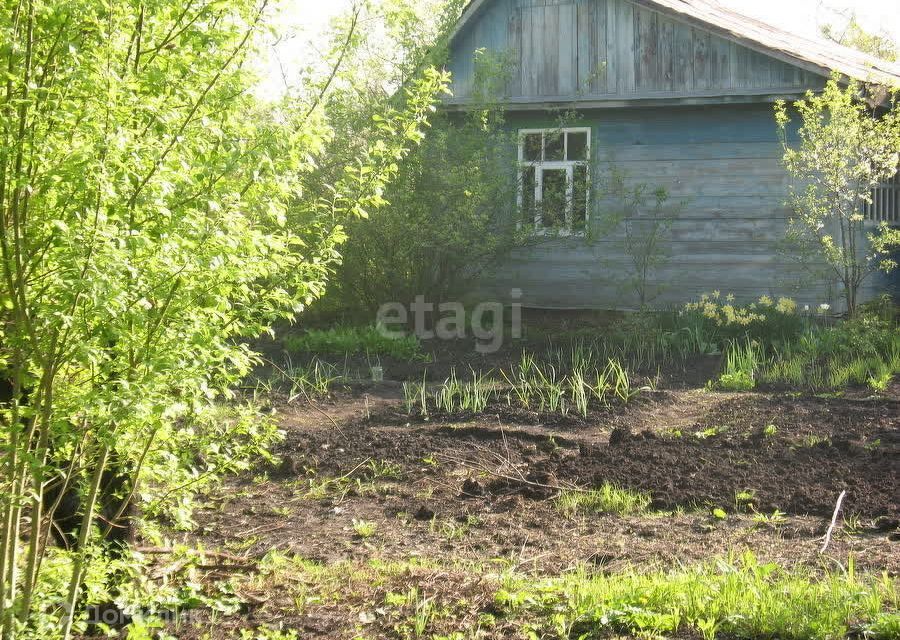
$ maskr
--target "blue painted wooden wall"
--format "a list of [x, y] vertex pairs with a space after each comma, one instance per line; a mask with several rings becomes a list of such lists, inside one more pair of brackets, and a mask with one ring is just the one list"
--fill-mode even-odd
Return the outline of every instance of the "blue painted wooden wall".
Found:
[[[778, 141], [771, 104], [631, 109], [596, 109], [581, 111], [571, 125], [591, 128], [593, 195], [590, 215], [592, 232], [583, 237], [537, 238], [483, 278], [477, 296], [505, 300], [513, 288], [522, 290], [524, 304], [535, 307], [629, 309], [638, 307], [638, 298], [627, 282], [633, 276], [621, 226], [610, 231], [607, 217], [621, 212], [621, 200], [603, 196], [602, 185], [613, 170], [625, 176], [626, 185], [665, 189], [670, 197], [667, 207], [677, 209], [677, 220], [666, 237], [668, 260], [650, 276], [651, 303], [659, 308], [679, 304], [715, 290], [732, 293], [742, 300], [786, 294], [814, 307], [826, 302], [836, 308], [842, 305], [836, 283], [798, 264], [783, 251], [782, 243], [790, 214], [786, 204], [789, 180], [781, 164], [782, 149]], [[518, 112], [508, 114], [508, 126], [512, 129], [558, 127], [558, 116], [548, 113]], [[873, 279], [863, 297], [871, 297], [879, 284]], [[513, 171], [517, 161], [512, 148], [507, 160]]]
[[[510, 130], [557, 127], [562, 108], [577, 114], [569, 125], [592, 128], [592, 180], [591, 232], [585, 236], [535, 240], [482, 279], [478, 296], [507, 300], [511, 289], [522, 289], [525, 304], [541, 307], [574, 308], [637, 308], [637, 297], [626, 281], [631, 277], [621, 226], [610, 232], [606, 220], [619, 204], [600, 189], [612, 170], [625, 174], [626, 185], [665, 189], [679, 214], [667, 238], [668, 262], [651, 275], [651, 293], [655, 306], [679, 304], [714, 290], [733, 293], [742, 300], [791, 294], [803, 304], [840, 306], [839, 287], [830, 279], [801, 267], [780, 250], [790, 213], [786, 205], [790, 184], [783, 168], [771, 101], [778, 96], [792, 97], [824, 85], [825, 79], [626, 0], [493, 0], [457, 35], [452, 48], [453, 97], [446, 108], [464, 108], [478, 95], [474, 86], [479, 49], [510, 64], [501, 98], [507, 105]], [[516, 150], [511, 148], [505, 161], [516, 171]], [[878, 285], [874, 278], [863, 296], [871, 296]]]

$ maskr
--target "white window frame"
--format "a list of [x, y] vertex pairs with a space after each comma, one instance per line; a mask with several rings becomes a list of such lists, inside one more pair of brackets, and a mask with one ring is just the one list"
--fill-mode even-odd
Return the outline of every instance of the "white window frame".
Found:
[[[564, 127], [558, 128], [518, 129], [518, 184], [517, 205], [521, 211], [524, 204], [524, 168], [534, 168], [534, 202], [536, 213], [533, 223], [535, 233], [540, 234], [551, 233], [557, 235], [583, 235], [590, 221], [590, 202], [591, 182], [590, 165], [592, 136], [590, 127]], [[565, 226], [559, 228], [545, 227], [539, 213], [543, 195], [543, 174], [544, 170], [564, 170], [566, 174], [566, 199]], [[573, 160], [551, 161], [544, 160], [545, 150], [545, 135], [550, 134], [567, 134], [570, 133], [586, 133], [586, 160]], [[586, 182], [584, 229], [573, 230], [574, 184], [574, 172], [576, 166], [585, 166]], [[525, 139], [528, 134], [541, 134], [541, 160], [525, 160]], [[563, 135], [564, 144], [563, 157], [568, 158], [568, 135]]]

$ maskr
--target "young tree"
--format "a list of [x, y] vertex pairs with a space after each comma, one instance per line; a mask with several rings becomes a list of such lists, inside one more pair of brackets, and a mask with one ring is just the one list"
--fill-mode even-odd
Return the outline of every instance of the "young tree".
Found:
[[396, 301], [406, 303], [421, 295], [434, 302], [452, 301], [465, 294], [474, 280], [517, 243], [520, 234], [515, 223], [515, 174], [511, 167], [501, 165], [498, 160], [511, 143], [506, 133], [491, 127], [486, 128], [469, 115], [463, 121], [438, 115], [422, 144], [403, 162], [396, 180], [385, 190], [386, 206], [374, 216], [352, 222], [348, 227], [350, 238], [344, 248], [342, 265], [337, 270], [334, 287], [322, 302], [343, 313], [371, 318], [382, 303]]
[[[347, 227], [349, 238], [330, 291], [315, 309], [324, 316], [371, 320], [382, 303], [396, 301], [411, 302], [417, 294], [438, 302], [458, 298], [481, 273], [514, 245], [520, 235], [515, 224], [515, 168], [498, 161], [516, 143], [503, 125], [504, 110], [489, 88], [505, 82], [509, 68], [503, 59], [481, 51], [476, 61], [476, 91], [486, 103], [469, 114], [436, 113], [420, 146], [398, 162], [396, 179], [383, 191], [385, 206], [374, 215], [355, 219]], [[390, 64], [384, 65], [383, 52], [376, 65], [364, 49], [349, 69], [375, 68], [367, 79], [350, 70], [340, 78], [341, 89], [328, 109], [340, 123], [342, 145], [332, 151], [337, 159], [347, 152], [348, 144], [363, 144], [382, 121], [384, 86], [399, 87], [416, 67], [433, 62], [440, 65], [446, 57], [445, 36], [455, 22], [462, 4], [459, 0], [448, 3], [442, 11], [434, 11], [434, 0], [409, 1], [401, 12], [392, 1], [370, 7], [371, 19], [383, 22], [392, 42]]]
[[[96, 549], [94, 527], [104, 472], [113, 465], [131, 469], [131, 493], [149, 466], [176, 459], [192, 435], [183, 420], [222, 396], [256, 361], [244, 342], [321, 295], [345, 235], [340, 223], [376, 205], [398, 158], [417, 141], [446, 76], [426, 68], [407, 84], [402, 105], [387, 113], [378, 136], [336, 175], [325, 198], [304, 190], [304, 178], [315, 170], [333, 133], [316, 99], [263, 106], [254, 96], [250, 59], [268, 16], [267, 0], [191, 1], [12, 0], [0, 12], [0, 61], [6, 73], [0, 99], [0, 380], [10, 391], [0, 403], [0, 630], [5, 640], [25, 625], [36, 626], [34, 597], [41, 579], [52, 512], [58, 506], [44, 496], [74, 487], [82, 498], [77, 548], [71, 554], [71, 574], [58, 620], [37, 632], [38, 637], [69, 636], [82, 612], [75, 610], [87, 564]], [[223, 429], [218, 445], [228, 447], [229, 432]], [[160, 472], [151, 475], [161, 484], [172, 479]]]
[[668, 191], [662, 187], [654, 187], [644, 182], [635, 183], [614, 161], [610, 160], [603, 176], [597, 183], [602, 208], [600, 222], [592, 231], [589, 237], [606, 240], [621, 235], [620, 247], [628, 262], [625, 266], [628, 275], [618, 281], [621, 285], [632, 290], [642, 311], [663, 292], [663, 287], [652, 283], [653, 276], [669, 262], [672, 256], [671, 231], [685, 204], [671, 201]]
[[889, 271], [897, 266], [888, 254], [900, 244], [900, 231], [883, 223], [873, 232], [867, 232], [862, 205], [871, 203], [873, 189], [896, 174], [900, 165], [900, 111], [894, 99], [887, 108], [867, 104], [859, 84], [851, 81], [844, 89], [837, 78], [831, 78], [821, 95], [810, 94], [791, 106], [799, 118], [798, 141], [794, 147], [789, 131], [793, 113], [783, 101], [776, 104], [776, 120], [784, 149], [783, 163], [792, 178], [790, 201], [794, 214], [789, 226], [789, 239], [803, 248], [812, 250], [818, 259], [825, 262], [841, 284], [849, 315], [856, 313], [859, 288], [868, 276], [878, 269]]

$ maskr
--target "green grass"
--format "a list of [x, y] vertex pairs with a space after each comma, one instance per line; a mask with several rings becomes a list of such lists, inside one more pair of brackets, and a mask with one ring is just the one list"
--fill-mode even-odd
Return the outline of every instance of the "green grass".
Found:
[[[601, 573], [585, 565], [559, 575], [537, 575], [519, 571], [517, 559], [479, 563], [414, 557], [406, 561], [343, 561], [321, 564], [271, 551], [260, 563], [259, 571], [235, 578], [242, 592], [277, 591], [294, 603], [295, 611], [310, 617], [334, 611], [336, 607], [355, 612], [347, 626], [353, 626], [357, 611], [387, 616], [398, 638], [474, 638], [472, 613], [476, 605], [484, 613], [477, 621], [488, 637], [542, 638], [548, 640], [593, 640], [619, 636], [640, 638], [693, 637], [730, 639], [841, 640], [849, 636], [879, 640], [900, 637], [897, 580], [889, 576], [856, 575], [852, 558], [844, 567], [834, 562], [817, 569], [789, 568], [759, 561], [750, 553], [687, 566], [633, 568]], [[364, 637], [383, 637], [374, 630]]]
[[736, 341], [730, 344], [726, 352], [724, 370], [714, 386], [719, 389], [729, 391], [750, 391], [756, 387], [756, 372], [762, 361], [762, 350], [758, 345], [749, 340], [741, 341]]
[[376, 325], [366, 327], [336, 327], [325, 330], [311, 329], [302, 334], [285, 336], [283, 340], [284, 347], [290, 352], [329, 355], [353, 355], [360, 354], [372, 357], [386, 356], [406, 360], [425, 359], [419, 339], [414, 334], [398, 337], [386, 336]]
[[859, 632], [861, 637], [896, 638], [900, 632], [897, 585], [892, 578], [857, 579], [851, 563], [846, 571], [816, 575], [802, 569], [788, 570], [773, 564], [762, 564], [749, 552], [737, 560], [729, 559], [666, 572], [629, 570], [621, 573], [592, 575], [579, 571], [557, 578], [539, 580], [511, 577], [496, 596], [498, 606], [508, 615], [525, 621], [534, 638], [599, 638], [614, 634], [634, 634], [640, 637], [662, 637], [691, 630], [710, 640], [717, 637], [776, 638], [784, 640], [835, 640], [846, 637], [851, 630]]
[[775, 345], [771, 351], [771, 358], [759, 368], [759, 377], [763, 382], [784, 384], [815, 390], [840, 390], [850, 385], [867, 386], [876, 392], [885, 390], [895, 375], [900, 373], [900, 332], [893, 323], [863, 317], [826, 327], [810, 327], [794, 341]]
[[645, 512], [651, 504], [651, 496], [648, 492], [636, 491], [625, 489], [609, 483], [604, 483], [599, 489], [584, 491], [563, 491], [556, 499], [556, 507], [562, 513], [569, 516], [578, 514], [609, 513], [623, 515], [633, 514]]
[[354, 533], [362, 539], [366, 539], [374, 536], [377, 531], [377, 524], [369, 521], [353, 519], [352, 526]]

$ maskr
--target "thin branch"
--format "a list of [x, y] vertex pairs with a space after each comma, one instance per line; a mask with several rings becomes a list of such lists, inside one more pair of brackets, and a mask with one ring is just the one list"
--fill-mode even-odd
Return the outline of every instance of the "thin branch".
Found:
[[846, 495], [846, 490], [843, 490], [839, 495], [831, 521], [830, 525], [824, 537], [824, 542], [822, 548], [820, 549], [820, 553], [824, 553], [829, 545], [833, 531], [836, 525], [838, 515], [841, 509], [842, 503]]

